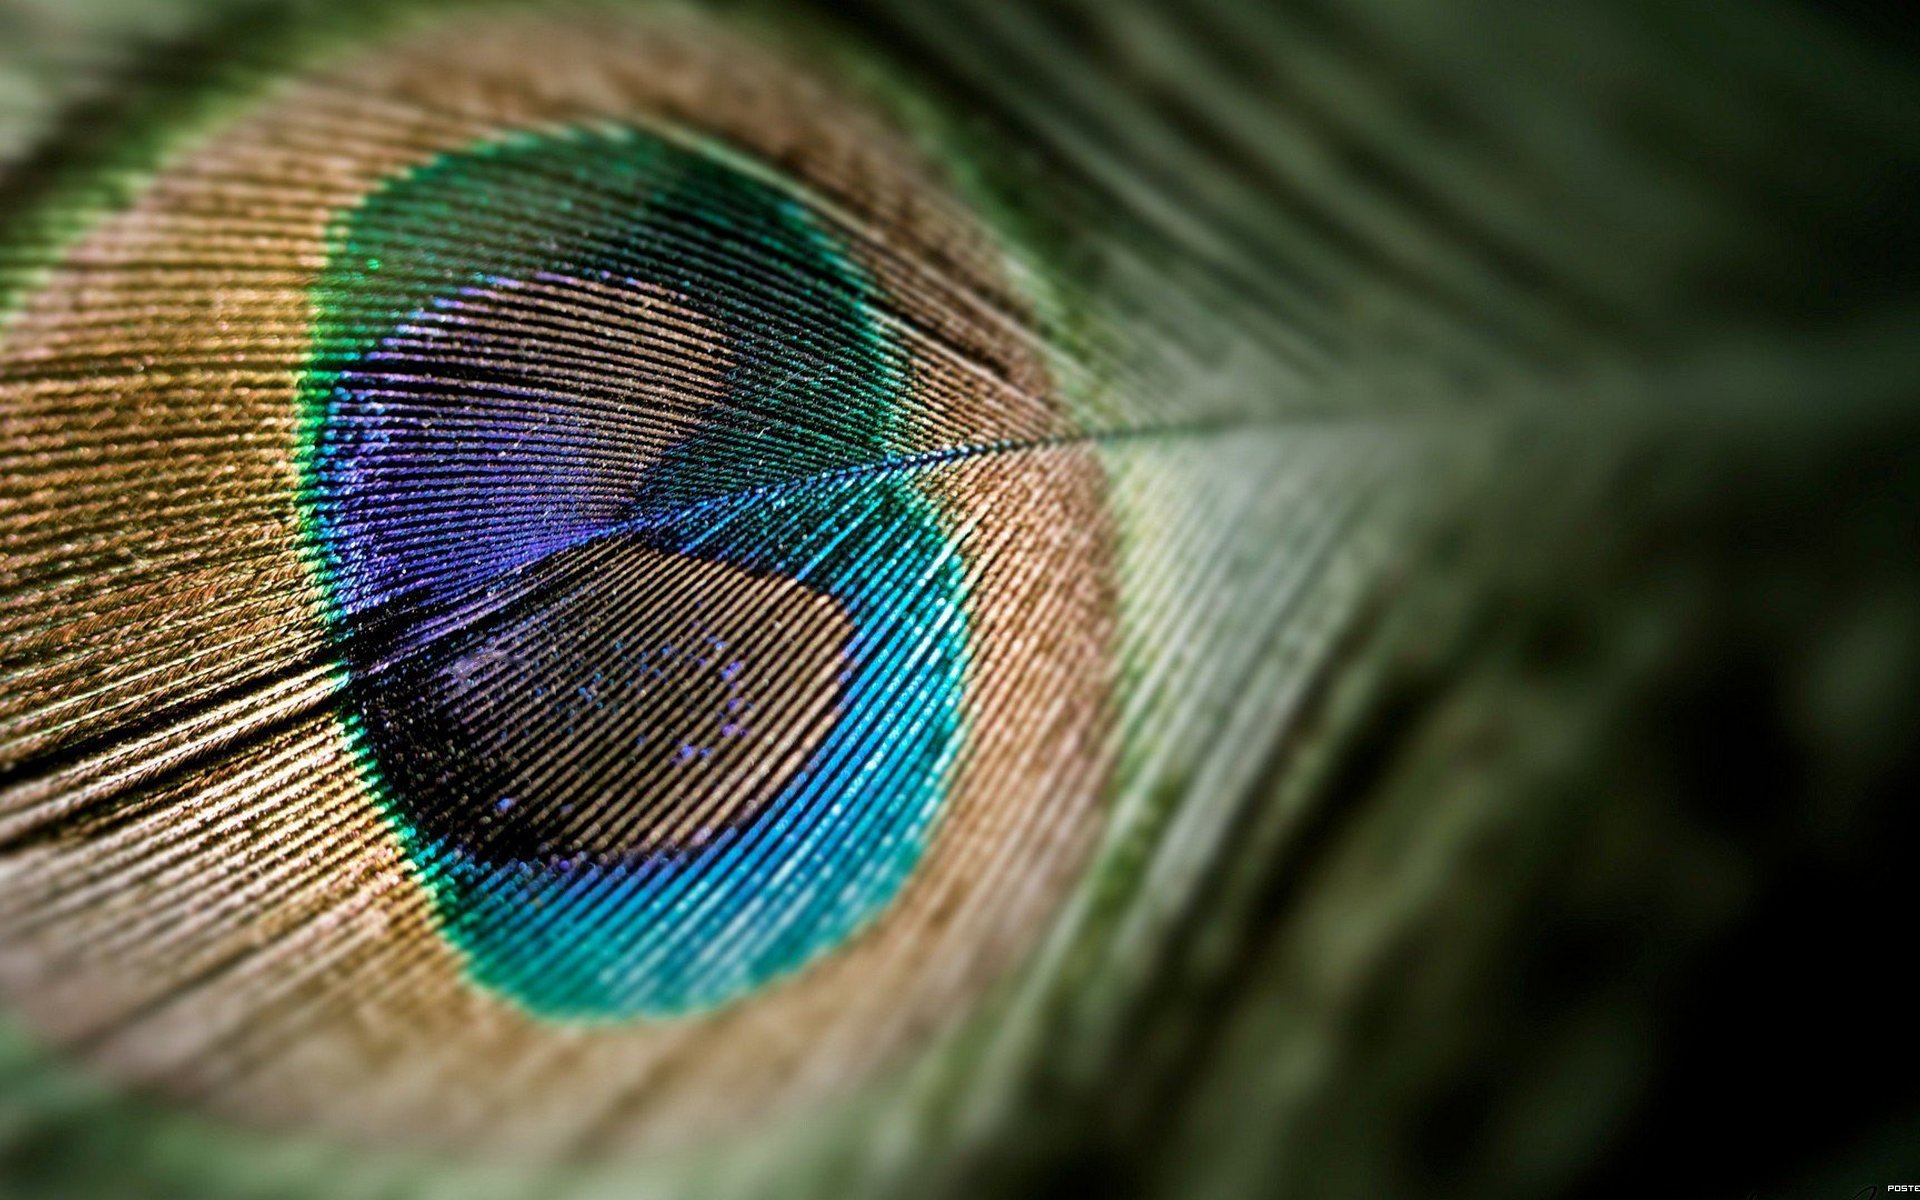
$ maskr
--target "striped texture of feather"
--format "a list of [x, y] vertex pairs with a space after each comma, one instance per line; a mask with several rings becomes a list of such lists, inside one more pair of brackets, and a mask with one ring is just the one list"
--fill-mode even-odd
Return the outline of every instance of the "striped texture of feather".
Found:
[[0, 187], [0, 999], [0, 1182], [21, 1196], [1167, 1195], [1573, 1195], [1850, 1191], [1912, 1164], [1915, 1045], [1898, 994], [1866, 980], [1896, 961], [1920, 660], [1914, 541], [1915, 72], [1858, 14], [1678, 3], [862, 4], [809, 13], [639, 5], [198, 6], [21, 8], [0, 73], [11, 85]]

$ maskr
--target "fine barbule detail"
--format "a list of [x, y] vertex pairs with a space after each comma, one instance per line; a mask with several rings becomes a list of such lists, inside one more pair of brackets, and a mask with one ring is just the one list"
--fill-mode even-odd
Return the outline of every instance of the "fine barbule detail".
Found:
[[881, 116], [754, 40], [706, 22], [592, 11], [406, 24], [249, 91], [157, 154], [139, 185], [77, 232], [20, 302], [0, 344], [9, 408], [38, 455], [49, 498], [16, 572], [28, 678], [6, 697], [7, 757], [27, 769], [0, 822], [36, 848], [9, 886], [0, 988], [31, 1024], [118, 1076], [229, 1115], [380, 1139], [522, 1147], [661, 1145], [842, 1090], [945, 1027], [1031, 946], [1093, 847], [1112, 765], [1113, 539], [1105, 473], [1057, 390], [989, 233]]
[[1916, 430], [1920, 25], [1880, 4], [1555, 0], [0, 0], [0, 1200], [970, 1200], [1087, 1193], [1152, 1200], [1456, 1196], [1841, 1195], [1897, 1177], [1914, 1144], [1905, 995], [1843, 983], [1895, 939], [1920, 776], [1920, 430]]

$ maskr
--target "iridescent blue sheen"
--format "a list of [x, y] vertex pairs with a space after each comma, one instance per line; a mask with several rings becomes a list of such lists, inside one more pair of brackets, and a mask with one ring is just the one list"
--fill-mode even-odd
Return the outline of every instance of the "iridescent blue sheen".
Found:
[[[474, 979], [544, 1017], [593, 1020], [686, 1014], [733, 1000], [839, 947], [899, 893], [932, 835], [959, 740], [966, 631], [961, 565], [939, 512], [908, 470], [878, 470], [911, 387], [907, 361], [875, 316], [873, 283], [794, 197], [701, 154], [629, 129], [518, 138], [443, 157], [389, 183], [339, 219], [335, 253], [317, 288], [314, 351], [304, 383], [303, 497], [311, 547], [329, 598], [331, 624], [350, 678], [343, 715], [370, 782]], [[853, 622], [834, 724], [750, 820], [695, 844], [624, 854], [553, 852], [500, 857], [447, 822], [444, 795], [403, 768], [408, 749], [387, 707], [394, 663], [432, 643], [437, 626], [554, 555], [611, 537], [641, 539], [651, 549], [787, 580], [832, 598]], [[670, 292], [718, 329], [731, 353], [723, 401], [643, 468], [600, 453], [569, 456], [581, 419], [621, 423], [618, 407], [540, 409], [539, 397], [493, 392], [449, 361], [444, 377], [396, 388], [390, 357], [401, 334], [477, 293], [537, 278], [635, 282]], [[461, 419], [433, 420], [435, 404]]]

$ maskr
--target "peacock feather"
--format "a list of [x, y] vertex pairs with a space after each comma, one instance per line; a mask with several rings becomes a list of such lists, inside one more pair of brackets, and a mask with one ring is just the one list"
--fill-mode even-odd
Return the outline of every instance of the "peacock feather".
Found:
[[772, 4], [626, 0], [14, 0], [0, 20], [0, 1196], [250, 1197], [1533, 1196], [1850, 1194], [1920, 1168], [1919, 1054], [1897, 968], [1919, 743], [1920, 327], [1920, 84], [1908, 25], [1844, 6], [1406, 0]]

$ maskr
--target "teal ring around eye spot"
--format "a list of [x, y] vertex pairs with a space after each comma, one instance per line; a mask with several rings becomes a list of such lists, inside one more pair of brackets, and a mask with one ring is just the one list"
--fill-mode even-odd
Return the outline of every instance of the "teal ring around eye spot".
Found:
[[[599, 1021], [691, 1015], [737, 999], [834, 951], [879, 914], [902, 888], [932, 837], [962, 734], [967, 620], [952, 524], [906, 470], [879, 470], [904, 406], [913, 403], [912, 365], [877, 318], [875, 286], [799, 200], [708, 157], [641, 132], [619, 129], [521, 137], [442, 156], [393, 179], [339, 217], [330, 259], [314, 290], [313, 352], [302, 380], [302, 508], [348, 682], [342, 716], [367, 781], [475, 981], [544, 1018]], [[610, 825], [645, 826], [648, 788], [673, 789], [712, 745], [624, 746], [612, 739], [673, 724], [641, 677], [726, 674], [729, 639], [768, 631], [709, 629], [702, 645], [626, 646], [634, 630], [659, 628], [663, 603], [702, 621], [712, 596], [675, 581], [675, 562], [729, 569], [740, 584], [838, 614], [839, 664], [807, 754], [774, 755], [736, 820], [637, 838], [567, 831], [543, 796], [595, 796], [596, 772], [633, 755], [660, 755], [656, 768], [618, 767], [634, 794], [598, 800]], [[508, 294], [532, 281], [591, 280], [597, 289], [667, 294], [714, 332], [728, 357], [718, 401], [674, 423], [588, 372], [575, 396], [532, 385], [545, 319], [529, 309], [514, 358], [474, 354], [463, 302], [476, 293]], [[648, 595], [608, 594], [628, 625], [590, 628], [564, 600], [623, 570], [650, 581]], [[445, 357], [422, 351], [415, 331], [436, 321]], [[662, 342], [637, 327], [629, 335], [656, 355]]]

